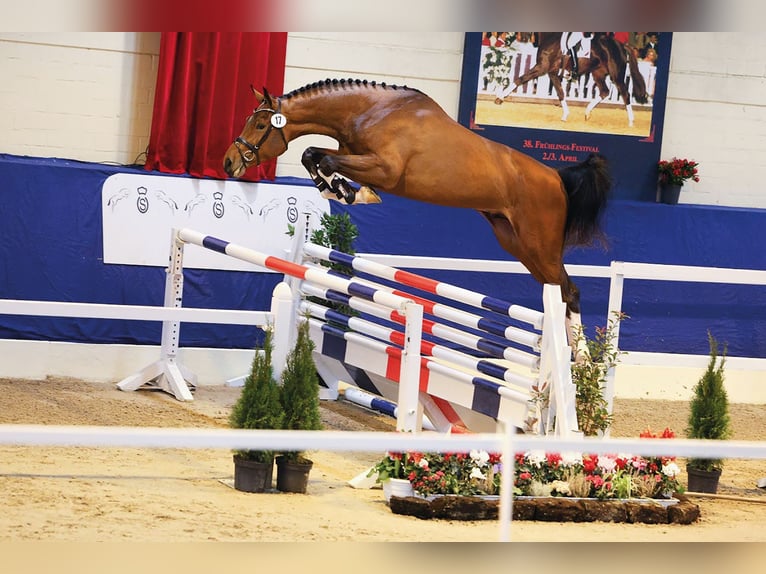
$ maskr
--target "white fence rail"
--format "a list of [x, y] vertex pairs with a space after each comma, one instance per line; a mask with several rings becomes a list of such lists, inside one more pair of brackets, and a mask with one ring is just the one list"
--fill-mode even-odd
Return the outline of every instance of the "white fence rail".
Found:
[[338, 451], [411, 451], [466, 452], [475, 449], [501, 453], [504, 461], [498, 521], [500, 542], [511, 541], [512, 509], [512, 478], [514, 474], [514, 453], [535, 450], [550, 452], [587, 452], [595, 454], [622, 452], [646, 456], [674, 456], [715, 458], [766, 459], [766, 443], [745, 441], [714, 441], [679, 439], [579, 439], [517, 435], [511, 427], [507, 433], [487, 433], [465, 434], [374, 432], [252, 430], [230, 429], [105, 427], [88, 426], [0, 425], [0, 445], [62, 447], [145, 448], [180, 448], [201, 449], [205, 448], [269, 450]]
[[[614, 314], [622, 311], [625, 284], [625, 280], [640, 280], [766, 286], [766, 270], [761, 270], [638, 263], [613, 261], [610, 266], [580, 265], [565, 265], [570, 276], [609, 279], [610, 283], [607, 321]], [[481, 260], [452, 258], [406, 256], [371, 254], [359, 254], [368, 259], [387, 264], [395, 263], [401, 268], [497, 273], [527, 274], [528, 270], [518, 261]], [[709, 355], [638, 352], [627, 349], [628, 353], [620, 358], [621, 364], [648, 366], [705, 368]], [[766, 358], [737, 357], [728, 355], [727, 366], [731, 369], [755, 371], [766, 371]], [[609, 403], [610, 412], [614, 396], [614, 368], [609, 375], [605, 395]], [[615, 347], [619, 349], [619, 323], [615, 331]]]

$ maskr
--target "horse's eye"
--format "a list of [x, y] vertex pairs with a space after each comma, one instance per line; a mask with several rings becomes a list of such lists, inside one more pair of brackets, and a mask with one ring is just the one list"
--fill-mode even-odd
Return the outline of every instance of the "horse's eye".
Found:
[[257, 123], [256, 125], [256, 129], [261, 130], [266, 128], [267, 127], [265, 123]]

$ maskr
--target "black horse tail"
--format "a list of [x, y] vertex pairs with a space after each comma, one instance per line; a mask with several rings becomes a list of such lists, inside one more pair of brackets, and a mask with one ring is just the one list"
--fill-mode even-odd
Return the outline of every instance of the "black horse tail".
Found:
[[635, 54], [632, 48], [626, 46], [625, 51], [630, 71], [633, 96], [638, 103], [643, 104], [647, 103], [648, 99], [647, 89], [644, 78], [639, 69]]
[[601, 229], [601, 220], [612, 185], [606, 158], [599, 154], [591, 154], [586, 160], [576, 165], [566, 167], [558, 170], [568, 197], [568, 208], [565, 231], [565, 245], [570, 246], [598, 243], [606, 245], [606, 237]]

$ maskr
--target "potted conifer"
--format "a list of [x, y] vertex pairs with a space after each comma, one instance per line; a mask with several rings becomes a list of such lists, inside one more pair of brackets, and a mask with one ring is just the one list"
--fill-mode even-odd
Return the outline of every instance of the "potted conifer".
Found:
[[[710, 439], [721, 440], [726, 439], [731, 435], [727, 393], [724, 386], [724, 370], [726, 347], [718, 363], [718, 343], [709, 332], [710, 359], [706, 370], [694, 388], [694, 395], [691, 402], [686, 437], [694, 439]], [[692, 492], [716, 493], [723, 464], [722, 459], [690, 458], [687, 462], [688, 490]]]
[[[262, 351], [256, 350], [250, 372], [246, 378], [242, 391], [230, 414], [230, 425], [235, 428], [250, 429], [281, 429], [283, 417], [279, 386], [273, 375], [272, 355], [273, 347], [273, 335], [271, 329], [267, 327]], [[247, 492], [262, 492], [271, 489], [273, 478], [274, 452], [259, 450], [238, 450], [233, 457], [235, 466], [234, 481], [235, 489]]]
[[[281, 378], [281, 390], [280, 397], [284, 416], [282, 428], [290, 430], [322, 430], [319, 406], [319, 380], [313, 358], [314, 344], [310, 337], [308, 320], [302, 320], [299, 325], [296, 344], [287, 356], [286, 365]], [[301, 451], [287, 451], [276, 457], [277, 469], [277, 489], [283, 492], [306, 493], [309, 473], [314, 463]]]

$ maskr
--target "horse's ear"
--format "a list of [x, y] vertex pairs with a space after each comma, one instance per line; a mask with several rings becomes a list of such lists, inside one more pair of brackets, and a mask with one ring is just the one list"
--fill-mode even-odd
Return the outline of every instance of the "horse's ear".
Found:
[[250, 86], [253, 93], [259, 105], [263, 102], [265, 98], [264, 95], [260, 93], [256, 90], [252, 84]]
[[272, 107], [273, 105], [273, 100], [271, 96], [265, 86], [263, 88], [264, 92], [263, 93], [263, 99], [266, 103], [268, 107]]

